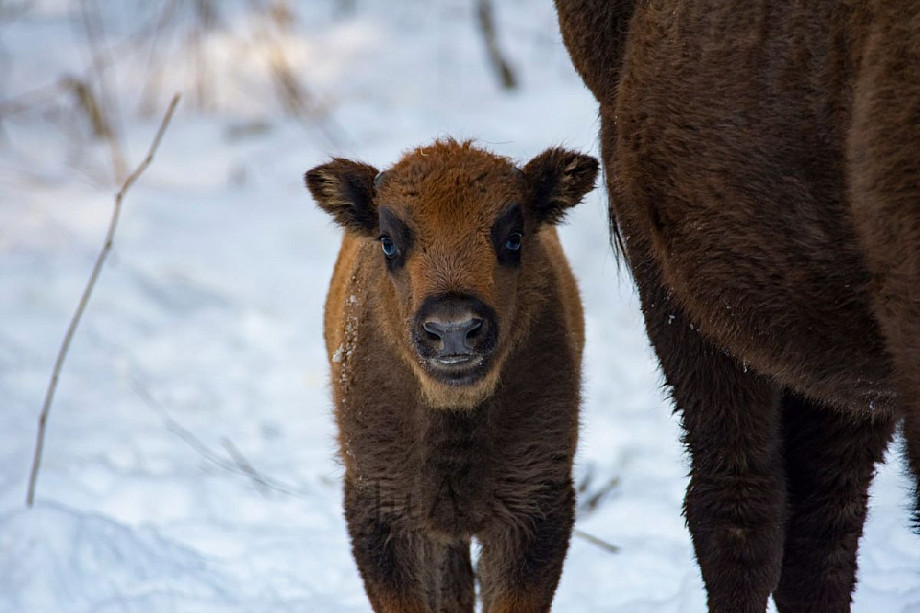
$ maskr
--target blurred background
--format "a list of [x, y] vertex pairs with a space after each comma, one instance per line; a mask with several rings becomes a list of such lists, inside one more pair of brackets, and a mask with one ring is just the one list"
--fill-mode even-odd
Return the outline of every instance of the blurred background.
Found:
[[[339, 230], [315, 207], [302, 184], [303, 171], [333, 156], [353, 157], [384, 168], [406, 150], [444, 135], [466, 138], [523, 163], [553, 144], [597, 154], [596, 104], [574, 71], [560, 39], [551, 0], [0, 0], [0, 611], [370, 611], [346, 541], [321, 327], [322, 304], [340, 238]], [[560, 233], [582, 288], [588, 326], [582, 434], [578, 458], [579, 518], [555, 605], [558, 611], [700, 611], [706, 602], [680, 511], [686, 471], [678, 430], [646, 340], [631, 281], [609, 249], [605, 195], [600, 187], [575, 210]], [[920, 611], [920, 547], [907, 528], [907, 484], [894, 460], [877, 480], [863, 551], [855, 611]], [[115, 243], [69, 351], [51, 412], [34, 508], [24, 505], [38, 419], [56, 355], [104, 238], [117, 190], [145, 155], [172, 95], [183, 97], [151, 166], [125, 196]]]

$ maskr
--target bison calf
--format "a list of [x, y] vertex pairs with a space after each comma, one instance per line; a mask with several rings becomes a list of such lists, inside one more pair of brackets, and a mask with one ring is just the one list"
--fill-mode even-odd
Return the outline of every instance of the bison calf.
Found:
[[308, 171], [305, 181], [315, 200], [345, 231], [325, 308], [324, 335], [329, 356], [341, 456], [345, 467], [345, 511], [354, 555], [375, 612], [474, 611], [474, 578], [470, 558], [470, 539], [475, 535], [483, 547], [478, 569], [486, 613], [549, 611], [571, 533], [574, 501], [571, 472], [577, 436], [583, 317], [576, 284], [553, 227], [594, 185], [598, 163], [591, 157], [551, 148], [519, 170], [508, 160], [466, 144], [447, 139], [409, 153], [384, 173], [361, 162], [337, 159]]

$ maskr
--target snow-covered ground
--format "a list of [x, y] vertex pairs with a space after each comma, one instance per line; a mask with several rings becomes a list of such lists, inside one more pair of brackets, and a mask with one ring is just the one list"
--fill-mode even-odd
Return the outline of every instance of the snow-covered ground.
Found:
[[[344, 0], [292, 1], [296, 17], [287, 30], [260, 22], [251, 2], [218, 2], [218, 24], [199, 38], [206, 69], [198, 73], [185, 29], [154, 45], [149, 35], [166, 6], [188, 11], [189, 2], [82, 2], [103, 9], [100, 56], [130, 166], [141, 160], [173, 89], [186, 94], [153, 165], [127, 195], [114, 249], [71, 348], [52, 411], [35, 508], [26, 511], [24, 501], [39, 409], [58, 348], [104, 235], [115, 192], [108, 145], [91, 140], [73, 103], [63, 94], [12, 113], [0, 110], [0, 612], [161, 611], [370, 611], [347, 547], [320, 325], [322, 303], [340, 233], [315, 207], [302, 186], [302, 172], [332, 155], [356, 157], [384, 167], [403, 150], [442, 135], [470, 137], [522, 162], [555, 143], [596, 153], [596, 105], [570, 66], [549, 0], [502, 0], [496, 3], [500, 37], [523, 84], [518, 92], [502, 93], [487, 65], [469, 0], [358, 1], [350, 12]], [[574, 538], [556, 600], [556, 611], [678, 612], [703, 610], [704, 594], [680, 511], [687, 467], [627, 274], [619, 271], [608, 246], [604, 194], [598, 189], [572, 214], [561, 235], [582, 287], [588, 327], [582, 436], [577, 470], [587, 498], [602, 493], [596, 509], [582, 513], [577, 528], [621, 548], [614, 554], [580, 537]], [[71, 76], [88, 76], [91, 55], [77, 0], [0, 2], [0, 102]], [[853, 610], [865, 612], [920, 611], [920, 542], [907, 528], [908, 486], [895, 450], [876, 480]], [[323, 114], [307, 121], [285, 116], [266, 69], [266, 54], [280, 50]], [[207, 97], [199, 110], [194, 86], [204, 77]], [[146, 89], [158, 65], [160, 90]], [[155, 112], [143, 117], [137, 110], [144, 103]]]

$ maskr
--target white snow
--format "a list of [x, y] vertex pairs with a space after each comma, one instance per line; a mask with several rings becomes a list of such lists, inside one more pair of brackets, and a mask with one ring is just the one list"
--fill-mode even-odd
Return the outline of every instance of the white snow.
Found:
[[[340, 0], [293, 2], [298, 20], [278, 39], [294, 72], [328, 114], [321, 123], [284, 116], [265, 67], [266, 42], [256, 40], [249, 2], [219, 2], [223, 22], [204, 36], [213, 98], [207, 112], [195, 109], [195, 66], [178, 37], [159, 48], [166, 67], [149, 117], [139, 115], [150, 49], [132, 40], [169, 2], [130, 1], [104, 4], [110, 97], [117, 106], [130, 166], [141, 160], [174, 88], [186, 95], [153, 164], [128, 194], [113, 251], [70, 350], [52, 411], [35, 509], [25, 510], [24, 500], [39, 411], [56, 352], [105, 234], [115, 192], [108, 147], [93, 140], [66, 95], [0, 121], [0, 612], [163, 611], [370, 611], [349, 551], [342, 513], [322, 330], [322, 303], [341, 233], [311, 202], [302, 182], [302, 172], [336, 154], [386, 166], [403, 150], [445, 135], [470, 137], [522, 162], [554, 144], [597, 151], [596, 104], [575, 73], [559, 38], [551, 1], [496, 1], [500, 36], [523, 84], [517, 93], [501, 93], [486, 62], [468, 0], [357, 2], [355, 13], [339, 13]], [[556, 611], [655, 612], [702, 611], [706, 599], [680, 512], [687, 466], [678, 442], [679, 432], [648, 345], [630, 278], [618, 269], [608, 244], [605, 196], [599, 188], [571, 216], [561, 235], [581, 285], [589, 328], [578, 479], [588, 484], [583, 500], [615, 484], [576, 527], [621, 548], [616, 554], [574, 537], [556, 600]], [[894, 448], [874, 487], [870, 520], [863, 540], [855, 612], [920, 611], [920, 542], [908, 529], [909, 486]], [[38, 0], [27, 13], [0, 16], [0, 102], [44, 86], [66, 75], [88, 75], [89, 58], [76, 0]]]

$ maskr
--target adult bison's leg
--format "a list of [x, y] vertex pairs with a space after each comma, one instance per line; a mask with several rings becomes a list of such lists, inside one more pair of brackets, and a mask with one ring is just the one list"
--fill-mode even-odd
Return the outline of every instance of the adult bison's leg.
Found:
[[[899, 404], [903, 411], [908, 461], [915, 476], [920, 483], [920, 70], [920, 3], [876, 3], [854, 91], [853, 111], [848, 144], [851, 204], [855, 226], [860, 236], [872, 278], [875, 313], [893, 361]], [[920, 488], [918, 484], [916, 524], [920, 530]]]
[[840, 413], [795, 396], [785, 397], [783, 418], [786, 473], [789, 509], [781, 581], [773, 597], [780, 611], [809, 612], [849, 611], [856, 570], [856, 553], [866, 515], [869, 488], [877, 462], [881, 461], [893, 434], [895, 420], [889, 413], [881, 413], [866, 417]]
[[520, 517], [512, 524], [497, 522], [478, 535], [483, 545], [478, 570], [482, 586], [484, 613], [544, 613], [549, 611], [562, 569], [574, 521], [574, 490], [570, 482], [546, 494], [536, 513], [526, 517]]
[[685, 431], [684, 440], [691, 456], [690, 480], [685, 501], [685, 513], [708, 594], [710, 612], [764, 612], [769, 598], [779, 580], [782, 556], [785, 491], [781, 453], [781, 419], [778, 390], [769, 380], [751, 371], [703, 338], [655, 278], [644, 277], [641, 270], [634, 271], [640, 288], [647, 329], [662, 366]]

